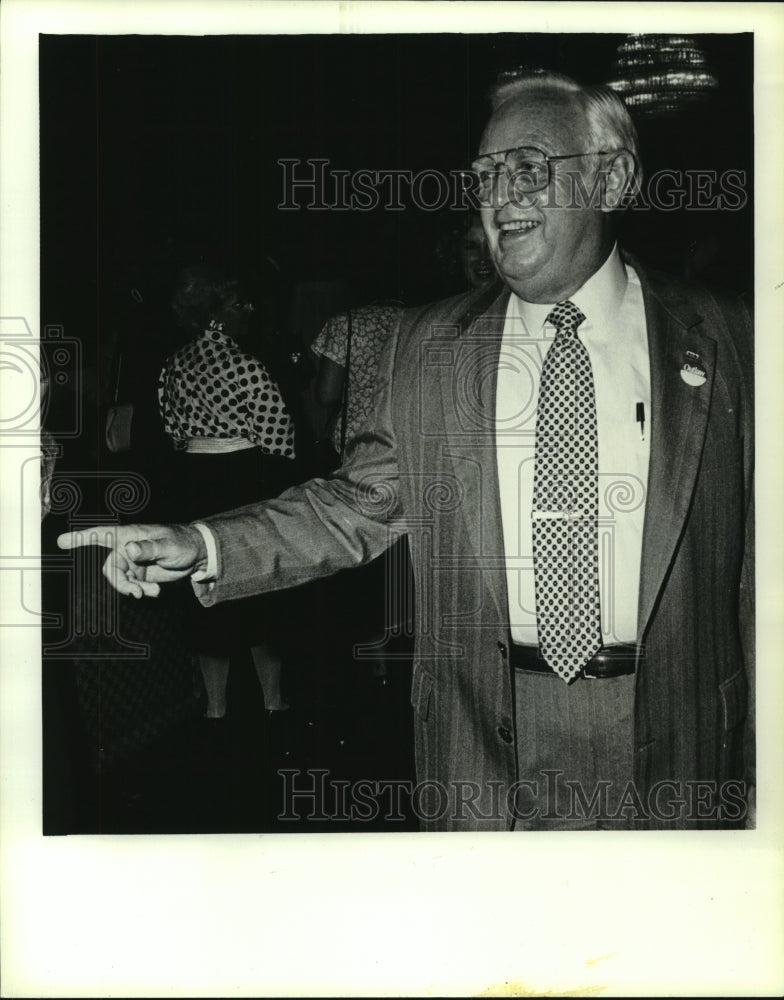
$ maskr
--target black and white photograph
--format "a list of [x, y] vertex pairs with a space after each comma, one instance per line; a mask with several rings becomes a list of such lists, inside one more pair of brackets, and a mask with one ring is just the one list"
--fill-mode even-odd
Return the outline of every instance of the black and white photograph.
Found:
[[[134, 16], [67, 18], [47, 31], [46, 5], [16, 1], [8, 13], [42, 8], [32, 34], [34, 92], [27, 97], [38, 149], [27, 194], [35, 225], [3, 243], [3, 647], [23, 647], [4, 691], [4, 743], [23, 766], [11, 783], [36, 790], [28, 833], [43, 856], [85, 863], [92, 900], [138, 864], [140, 898], [185, 896], [194, 966], [163, 950], [148, 974], [128, 975], [109, 950], [92, 974], [81, 963], [62, 977], [17, 975], [7, 995], [775, 995], [783, 972], [767, 941], [782, 921], [765, 876], [734, 866], [765, 858], [779, 815], [768, 727], [782, 687], [770, 675], [780, 620], [765, 572], [781, 553], [780, 529], [765, 530], [772, 493], [754, 455], [771, 454], [768, 377], [780, 373], [780, 347], [768, 335], [781, 304], [771, 300], [781, 240], [767, 249], [781, 200], [760, 206], [781, 143], [764, 95], [776, 92], [774, 5], [617, 5], [592, 21], [583, 4], [134, 4]], [[428, 864], [437, 904], [468, 914], [454, 896], [465, 850], [498, 892], [504, 917], [534, 930], [573, 907], [585, 945], [561, 956], [519, 942], [487, 973], [479, 944], [463, 970], [447, 969], [422, 942], [429, 922], [411, 893], [374, 885], [387, 864]], [[326, 872], [330, 892], [358, 901], [369, 973], [271, 945]], [[634, 898], [682, 941], [690, 906], [726, 907], [727, 923], [665, 972], [635, 966], [635, 945], [613, 945]], [[231, 925], [244, 924], [246, 869], [257, 888], [297, 871], [305, 890], [270, 891], [257, 952], [224, 980], [221, 963], [242, 946], [226, 944], [216, 901], [227, 896]], [[747, 909], [761, 923], [758, 945], [731, 964], [727, 945]], [[32, 756], [23, 757], [23, 704], [32, 705]], [[16, 302], [6, 268], [27, 256]], [[131, 935], [121, 891], [107, 895]], [[393, 931], [415, 937], [413, 965]], [[628, 872], [652, 879], [635, 897]]]
[[[63, 626], [43, 630], [45, 832], [127, 833], [280, 831], [722, 828], [753, 823], [752, 390], [752, 35], [727, 35], [442, 35], [258, 37], [43, 36], [40, 41], [42, 321], [49, 372], [47, 430], [58, 453], [46, 488], [44, 610]], [[593, 341], [549, 375], [565, 413], [540, 388], [563, 301], [580, 321], [580, 289], [600, 270]], [[210, 543], [216, 549], [208, 583], [192, 584]], [[106, 580], [101, 531], [117, 542]], [[97, 546], [77, 551], [95, 526]], [[55, 361], [72, 351], [73, 370]]]

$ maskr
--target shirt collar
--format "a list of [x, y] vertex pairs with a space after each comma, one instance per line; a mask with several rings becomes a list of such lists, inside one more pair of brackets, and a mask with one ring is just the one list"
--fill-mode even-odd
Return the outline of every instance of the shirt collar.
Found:
[[[582, 311], [586, 318], [585, 328], [607, 325], [617, 313], [626, 290], [628, 279], [625, 267], [617, 243], [603, 265], [568, 299]], [[513, 293], [512, 298], [517, 308], [517, 312], [529, 334], [537, 335], [543, 328], [546, 318], [556, 303], [545, 304], [528, 302]]]
[[205, 343], [214, 343], [237, 348], [239, 346], [236, 341], [221, 329], [216, 327], [212, 329], [208, 327], [202, 331], [197, 339]]

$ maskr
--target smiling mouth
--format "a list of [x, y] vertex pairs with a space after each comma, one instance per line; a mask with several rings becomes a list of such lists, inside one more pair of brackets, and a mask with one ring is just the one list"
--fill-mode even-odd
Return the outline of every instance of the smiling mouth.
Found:
[[528, 233], [539, 227], [540, 222], [532, 220], [513, 220], [515, 221], [505, 222], [498, 227], [501, 237], [508, 236], [515, 236]]

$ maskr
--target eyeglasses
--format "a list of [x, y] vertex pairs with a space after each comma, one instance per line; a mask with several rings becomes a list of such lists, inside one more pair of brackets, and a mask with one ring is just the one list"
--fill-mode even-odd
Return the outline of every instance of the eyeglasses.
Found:
[[[589, 155], [602, 155], [611, 151], [606, 150], [590, 151], [561, 155], [548, 155], [538, 148], [524, 146], [488, 153], [481, 156], [472, 164], [471, 170], [464, 173], [478, 177], [479, 187], [476, 193], [481, 204], [490, 205], [496, 203], [500, 181], [508, 179], [515, 194], [531, 194], [546, 188], [551, 180], [551, 163]], [[507, 186], [507, 196], [511, 189]]]

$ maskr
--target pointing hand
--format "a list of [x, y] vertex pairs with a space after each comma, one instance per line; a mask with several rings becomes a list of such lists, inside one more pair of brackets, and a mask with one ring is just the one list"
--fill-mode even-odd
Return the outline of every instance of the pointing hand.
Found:
[[188, 525], [109, 525], [97, 526], [63, 534], [58, 537], [57, 544], [62, 550], [92, 545], [107, 547], [111, 550], [103, 566], [103, 574], [119, 593], [139, 598], [143, 596], [156, 597], [160, 592], [160, 584], [180, 579], [206, 567], [207, 553], [203, 538], [198, 529]]

